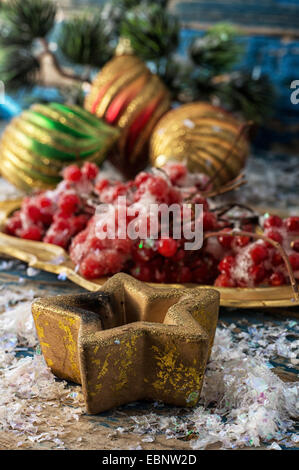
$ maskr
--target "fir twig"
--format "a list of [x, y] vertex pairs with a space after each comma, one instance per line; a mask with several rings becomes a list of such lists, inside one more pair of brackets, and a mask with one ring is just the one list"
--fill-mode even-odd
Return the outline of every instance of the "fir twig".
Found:
[[212, 27], [201, 37], [195, 39], [192, 43], [189, 50], [190, 55], [195, 64], [196, 64], [202, 68], [208, 68], [214, 76], [215, 75], [222, 73], [231, 69], [233, 65], [237, 62], [243, 50], [243, 46], [237, 39], [237, 29], [232, 25], [224, 23], [219, 23]]
[[53, 28], [56, 14], [56, 5], [50, 0], [10, 0], [9, 2], [5, 3], [4, 8], [5, 17], [9, 25], [10, 31], [6, 39], [13, 41], [15, 45], [16, 37], [22, 38], [27, 43], [37, 38], [44, 38], [49, 32]]
[[146, 61], [155, 61], [157, 64], [161, 58], [168, 57], [176, 50], [179, 40], [179, 23], [176, 17], [172, 16], [164, 9], [161, 6], [154, 4], [148, 5], [141, 5], [133, 10], [129, 10], [122, 23], [121, 28], [121, 36], [128, 38], [135, 53]]
[[110, 45], [110, 41], [109, 32], [104, 21], [101, 16], [101, 11], [95, 16], [91, 16], [86, 14], [75, 17], [65, 21], [62, 25], [60, 34], [58, 40], [58, 45], [65, 56], [74, 63], [84, 65], [99, 67], [103, 66], [112, 56], [112, 51]]
[[0, 76], [7, 89], [15, 90], [23, 86], [33, 86], [36, 77], [39, 70], [39, 62], [32, 54], [30, 48], [21, 48], [17, 46], [10, 46], [0, 49]]

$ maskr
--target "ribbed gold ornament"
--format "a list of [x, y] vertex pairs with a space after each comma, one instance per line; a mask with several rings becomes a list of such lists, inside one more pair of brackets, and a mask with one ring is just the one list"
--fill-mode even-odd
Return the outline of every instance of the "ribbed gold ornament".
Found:
[[246, 124], [240, 122], [227, 112], [208, 103], [197, 102], [184, 105], [165, 114], [155, 127], [150, 140], [150, 158], [153, 166], [160, 167], [170, 160], [185, 161], [190, 171], [196, 171], [206, 173], [213, 181], [214, 187], [220, 187], [237, 176], [245, 165], [249, 150], [248, 140], [245, 134]]
[[14, 119], [6, 128], [0, 142], [0, 156], [1, 172], [4, 177], [16, 186], [26, 192], [54, 187], [60, 180], [63, 167], [72, 163], [80, 164], [87, 160], [100, 164], [119, 137], [119, 131], [96, 118], [85, 110], [77, 106], [68, 106], [57, 103], [52, 103], [48, 105], [36, 104]]
[[161, 117], [170, 107], [170, 95], [166, 88], [157, 75], [151, 73], [144, 63], [136, 56], [127, 53], [123, 55], [117, 55], [105, 65], [94, 81], [85, 102], [85, 108], [90, 112], [103, 119], [109, 124], [120, 128], [122, 133], [117, 150], [114, 155], [113, 162], [127, 177], [135, 174], [146, 165], [148, 156], [148, 142], [152, 131], [155, 125]]

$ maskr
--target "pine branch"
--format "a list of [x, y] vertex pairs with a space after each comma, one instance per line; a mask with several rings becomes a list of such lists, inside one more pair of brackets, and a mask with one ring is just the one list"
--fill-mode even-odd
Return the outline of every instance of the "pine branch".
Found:
[[30, 48], [21, 48], [17, 46], [8, 46], [0, 49], [0, 75], [1, 79], [4, 83], [7, 90], [14, 90], [24, 86], [33, 86], [35, 82], [36, 76], [39, 69], [39, 62], [32, 54]]
[[6, 44], [16, 44], [22, 42], [28, 44], [37, 38], [44, 38], [54, 26], [56, 11], [56, 5], [50, 0], [10, 0], [4, 7], [4, 12], [7, 25], [7, 29], [6, 36], [1, 33], [1, 37], [6, 41]]
[[243, 50], [243, 46], [237, 41], [237, 31], [232, 25], [220, 23], [211, 28], [201, 37], [195, 39], [190, 46], [189, 53], [194, 63], [202, 68], [207, 68], [212, 74], [216, 75], [231, 70], [232, 66], [238, 61]]
[[99, 13], [98, 15], [93, 17], [86, 15], [78, 16], [64, 22], [62, 28], [58, 41], [58, 45], [65, 56], [74, 63], [84, 65], [99, 67], [103, 66], [112, 56], [112, 51], [110, 45], [110, 38], [105, 23]]
[[3, 46], [18, 45], [22, 47], [26, 46], [30, 46], [32, 42], [32, 38], [30, 34], [29, 35], [23, 31], [20, 31], [20, 28], [16, 28], [14, 24], [11, 24], [7, 17], [6, 13], [3, 8], [0, 14], [0, 45]]
[[128, 38], [135, 53], [146, 61], [154, 61], [158, 62], [161, 58], [170, 56], [177, 48], [179, 41], [179, 32], [180, 28], [177, 18], [169, 14], [165, 9], [160, 6], [155, 4], [147, 5], [144, 4], [128, 12], [121, 26], [121, 36]]
[[180, 101], [190, 101], [193, 96], [193, 86], [192, 77], [193, 65], [189, 61], [182, 57], [174, 54], [168, 58], [164, 58], [159, 61], [157, 72], [164, 83], [171, 92], [173, 100]]
[[240, 70], [232, 73], [214, 80], [218, 82], [214, 93], [220, 100], [221, 104], [231, 111], [237, 111], [242, 113], [246, 120], [251, 120], [258, 124], [271, 115], [275, 98], [275, 92], [273, 86], [270, 81], [268, 76], [264, 75], [257, 76], [251, 71], [244, 71]]

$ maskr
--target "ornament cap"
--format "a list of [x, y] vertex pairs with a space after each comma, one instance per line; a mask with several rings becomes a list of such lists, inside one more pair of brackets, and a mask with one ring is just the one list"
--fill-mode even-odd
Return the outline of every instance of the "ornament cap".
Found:
[[130, 55], [134, 55], [134, 51], [132, 47], [131, 42], [129, 38], [121, 37], [120, 37], [116, 48], [115, 51], [115, 56]]

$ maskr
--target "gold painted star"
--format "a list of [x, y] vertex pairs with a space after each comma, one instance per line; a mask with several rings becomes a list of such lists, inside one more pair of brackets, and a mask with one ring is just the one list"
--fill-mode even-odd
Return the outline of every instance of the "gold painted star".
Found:
[[204, 373], [213, 342], [218, 317], [219, 301], [219, 293], [212, 289], [183, 289], [151, 287], [123, 273], [119, 273], [108, 280], [97, 292], [37, 299], [32, 305], [32, 311], [42, 351], [48, 365], [58, 377], [82, 384], [88, 413], [98, 413], [120, 405], [139, 400], [155, 400], [178, 406], [194, 406], [198, 401], [201, 391]]

